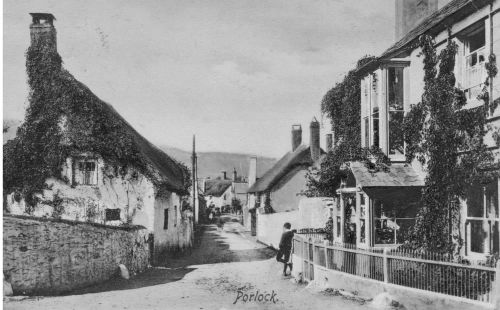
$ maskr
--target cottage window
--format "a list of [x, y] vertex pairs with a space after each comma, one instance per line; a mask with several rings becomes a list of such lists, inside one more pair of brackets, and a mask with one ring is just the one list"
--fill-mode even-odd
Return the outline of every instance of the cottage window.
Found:
[[466, 229], [467, 255], [482, 254], [498, 254], [500, 245], [499, 236], [499, 212], [498, 189], [498, 180], [484, 186], [480, 185], [473, 186], [469, 189], [467, 197], [467, 208]]
[[404, 82], [403, 77], [404, 67], [390, 67], [388, 70], [388, 75], [387, 79], [388, 83], [388, 116], [389, 124], [388, 129], [389, 155], [404, 155], [404, 135], [403, 130], [404, 108]]
[[121, 210], [117, 208], [113, 209], [105, 209], [105, 221], [111, 221], [120, 220], [120, 214]]
[[378, 108], [376, 108], [372, 114], [372, 127], [373, 125], [372, 132], [372, 146], [378, 148], [380, 147], [379, 140], [379, 115]]
[[369, 117], [365, 117], [364, 120], [364, 129], [365, 141], [365, 145], [363, 145], [367, 148], [369, 148], [370, 144], [369, 137], [370, 137], [369, 132]]
[[97, 183], [96, 160], [78, 160], [75, 171], [75, 176], [74, 180], [76, 184], [83, 185], [96, 185]]
[[414, 225], [416, 212], [418, 206], [414, 204], [410, 204], [402, 205], [398, 203], [383, 203], [382, 201], [375, 199], [373, 203], [374, 217], [374, 233], [375, 245], [382, 245], [401, 244], [407, 239], [410, 229]]
[[168, 209], [164, 209], [164, 218], [163, 229], [166, 230], [168, 229], [169, 213], [169, 209], [167, 208]]

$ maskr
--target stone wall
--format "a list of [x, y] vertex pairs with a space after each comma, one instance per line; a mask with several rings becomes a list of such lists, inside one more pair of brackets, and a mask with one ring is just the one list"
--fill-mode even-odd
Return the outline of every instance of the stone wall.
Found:
[[150, 254], [149, 250], [147, 229], [140, 226], [136, 226], [125, 228], [114, 227], [98, 224], [77, 222], [65, 220], [57, 220], [4, 214], [3, 223], [3, 267], [6, 278], [10, 280], [15, 294], [57, 294], [104, 281], [117, 274], [119, 264], [124, 264], [132, 274], [142, 272], [148, 267]]

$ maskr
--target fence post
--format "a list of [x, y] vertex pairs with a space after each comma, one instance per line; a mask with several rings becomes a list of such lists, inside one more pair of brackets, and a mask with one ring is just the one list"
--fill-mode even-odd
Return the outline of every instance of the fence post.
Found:
[[383, 251], [383, 272], [384, 282], [387, 283], [389, 282], [389, 275], [388, 264], [388, 260], [387, 256], [388, 248], [384, 248]]
[[324, 240], [324, 244], [325, 260], [325, 268], [329, 269], [328, 264], [328, 250], [327, 245], [328, 247], [329, 242], [328, 240]]

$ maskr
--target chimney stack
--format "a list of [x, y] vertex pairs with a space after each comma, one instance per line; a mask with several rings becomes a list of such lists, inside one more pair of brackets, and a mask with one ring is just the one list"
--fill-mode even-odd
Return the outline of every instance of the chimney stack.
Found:
[[32, 23], [30, 27], [31, 46], [40, 45], [48, 48], [53, 51], [57, 51], [57, 41], [56, 30], [53, 24], [55, 18], [52, 14], [48, 13], [29, 13], [32, 17]]
[[327, 134], [326, 135], [326, 151], [329, 152], [333, 149], [333, 134], [331, 133]]
[[235, 168], [233, 168], [233, 181], [236, 182], [237, 180], [237, 172]]
[[316, 118], [314, 117], [310, 124], [310, 143], [311, 159], [315, 162], [319, 159], [321, 154], [320, 145], [320, 125]]
[[222, 175], [222, 179], [225, 180], [227, 179], [227, 172], [225, 171], [221, 171]]
[[250, 159], [249, 169], [248, 178], [248, 186], [252, 186], [256, 181], [257, 177], [257, 158], [256, 156], [252, 156]]
[[301, 125], [292, 125], [292, 151], [295, 151], [302, 143], [302, 130]]

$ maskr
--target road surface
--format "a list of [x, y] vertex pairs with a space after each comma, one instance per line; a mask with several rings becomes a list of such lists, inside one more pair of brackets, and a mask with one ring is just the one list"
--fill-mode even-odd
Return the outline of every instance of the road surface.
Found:
[[282, 265], [274, 260], [274, 251], [264, 246], [242, 231], [241, 224], [227, 220], [221, 228], [216, 225], [206, 225], [194, 249], [188, 256], [165, 260], [164, 267], [155, 267], [129, 280], [114, 279], [102, 284], [73, 292], [65, 296], [43, 297], [15, 297], [4, 299], [4, 309], [59, 309], [63, 310], [78, 309], [231, 309], [367, 309], [366, 305], [337, 296], [331, 296], [313, 291], [282, 276]]

